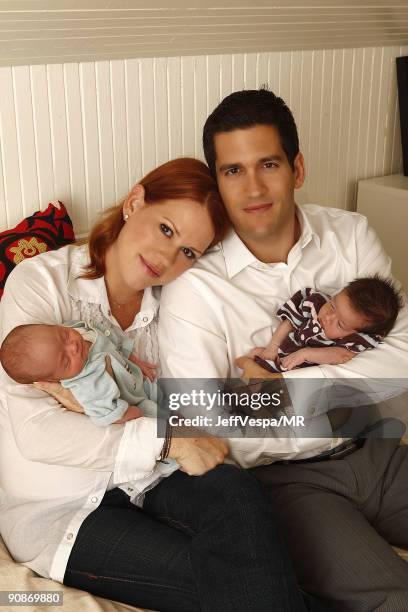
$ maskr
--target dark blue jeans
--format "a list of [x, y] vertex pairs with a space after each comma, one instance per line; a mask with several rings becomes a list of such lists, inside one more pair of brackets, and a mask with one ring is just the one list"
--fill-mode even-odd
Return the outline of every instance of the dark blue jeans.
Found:
[[296, 578], [272, 510], [271, 502], [257, 481], [250, 473], [228, 465], [222, 465], [199, 477], [190, 477], [179, 470], [146, 494], [143, 511], [135, 507], [119, 488], [107, 493], [98, 509], [91, 513], [81, 526], [68, 562], [64, 583], [100, 596], [133, 605], [168, 612], [218, 611], [245, 612], [299, 611], [307, 609], [297, 585]]

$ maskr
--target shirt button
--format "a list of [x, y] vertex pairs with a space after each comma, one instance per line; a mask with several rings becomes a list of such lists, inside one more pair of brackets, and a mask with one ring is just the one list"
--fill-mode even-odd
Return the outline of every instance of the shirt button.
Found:
[[70, 534], [67, 534], [67, 540], [71, 540], [73, 538], [73, 534], [72, 533], [68, 533]]
[[91, 502], [94, 503], [96, 503], [98, 500], [98, 498], [94, 496], [94, 497], [91, 498]]
[[143, 322], [146, 322], [144, 323], [148, 322], [148, 317], [144, 316], [146, 317], [143, 317]]
[[110, 330], [105, 330], [105, 336], [107, 336], [107, 337], [111, 335], [111, 334]]

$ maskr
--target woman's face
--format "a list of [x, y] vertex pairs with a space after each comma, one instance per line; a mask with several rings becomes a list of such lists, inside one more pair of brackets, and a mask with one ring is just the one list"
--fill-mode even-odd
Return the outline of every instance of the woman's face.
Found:
[[136, 185], [123, 206], [123, 214], [128, 216], [115, 244], [113, 245], [114, 259], [118, 274], [129, 288], [139, 290], [149, 286], [162, 285], [168, 283], [190, 268], [209, 246], [214, 236], [213, 225], [206, 207], [192, 200], [165, 200], [157, 204], [146, 204], [144, 200], [144, 191], [142, 185]]

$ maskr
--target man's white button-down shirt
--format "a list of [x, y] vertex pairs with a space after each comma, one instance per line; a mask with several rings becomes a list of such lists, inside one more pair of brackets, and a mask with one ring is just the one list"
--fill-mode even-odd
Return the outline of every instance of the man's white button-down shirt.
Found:
[[[255, 346], [266, 346], [279, 321], [274, 313], [290, 296], [303, 287], [313, 287], [330, 295], [337, 292], [353, 279], [378, 273], [385, 278], [391, 276], [391, 263], [374, 231], [368, 226], [367, 219], [359, 214], [313, 205], [305, 205], [296, 209], [301, 228], [301, 237], [288, 254], [287, 262], [269, 264], [260, 262], [246, 247], [234, 231], [218, 246], [199, 260], [196, 266], [163, 289], [160, 308], [159, 343], [164, 377], [189, 378], [216, 378], [239, 377], [241, 372], [233, 361]], [[304, 394], [304, 388], [292, 384], [291, 400], [296, 414], [319, 415], [310, 421], [307, 437], [299, 439], [299, 434], [281, 437], [277, 429], [272, 437], [261, 440], [231, 440], [232, 455], [241, 465], [246, 466], [269, 462], [273, 458], [299, 458], [314, 455], [339, 443], [332, 439], [325, 404], [326, 392], [336, 378], [408, 378], [408, 316], [406, 307], [400, 314], [394, 328], [379, 348], [363, 353], [342, 366], [314, 366], [284, 373], [286, 381], [298, 378], [316, 379], [316, 387], [310, 379], [310, 395]]]

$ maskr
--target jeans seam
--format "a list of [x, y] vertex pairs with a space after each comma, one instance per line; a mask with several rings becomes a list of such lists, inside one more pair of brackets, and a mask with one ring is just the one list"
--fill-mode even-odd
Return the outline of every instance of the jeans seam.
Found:
[[188, 525], [179, 520], [177, 520], [172, 517], [164, 515], [160, 515], [156, 517], [157, 519], [170, 524], [176, 528], [180, 528], [180, 530], [187, 532], [188, 535], [193, 536], [197, 535], [197, 532]]
[[155, 582], [149, 582], [145, 580], [143, 581], [139, 579], [123, 578], [92, 573], [80, 570], [67, 569], [65, 574], [74, 574], [82, 576], [85, 576], [90, 579], [100, 579], [114, 582], [114, 581], [123, 583], [123, 582], [135, 584], [143, 586], [149, 586], [162, 588], [180, 592], [184, 593], [188, 592], [191, 596], [196, 596], [195, 592], [185, 589], [181, 589], [176, 586], [170, 584], [166, 584]]

